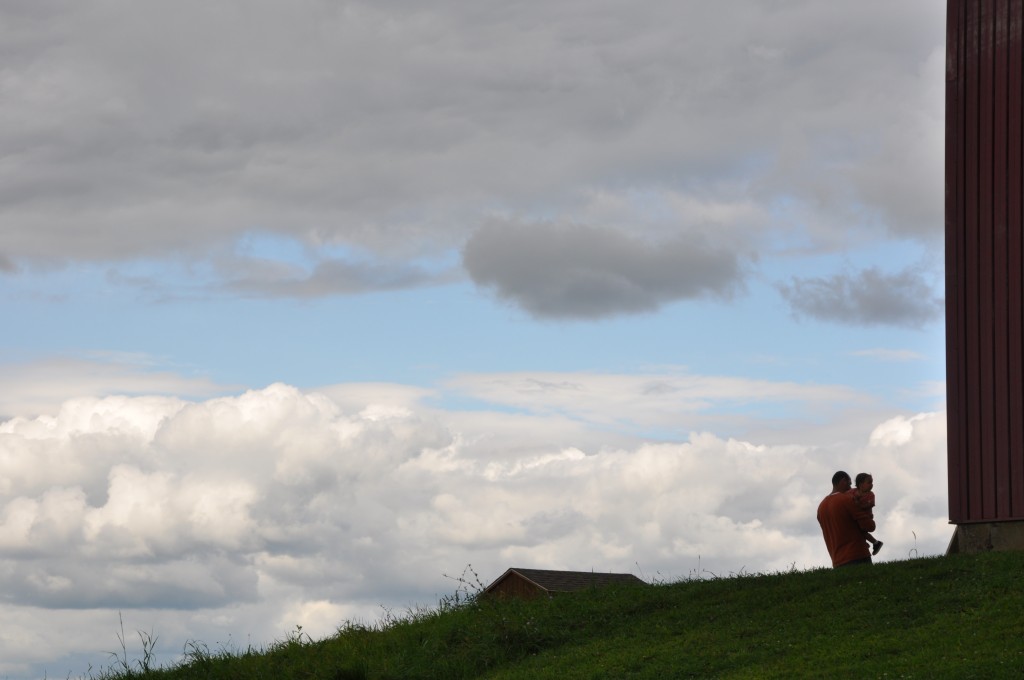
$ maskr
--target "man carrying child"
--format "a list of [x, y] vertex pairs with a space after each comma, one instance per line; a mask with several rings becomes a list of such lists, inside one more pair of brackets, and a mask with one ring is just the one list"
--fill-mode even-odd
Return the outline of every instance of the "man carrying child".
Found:
[[832, 478], [833, 490], [818, 506], [817, 517], [826, 545], [834, 567], [871, 563], [871, 556], [864, 533], [874, 531], [876, 527], [871, 510], [862, 508], [851, 493], [851, 478], [845, 471], [837, 471]]

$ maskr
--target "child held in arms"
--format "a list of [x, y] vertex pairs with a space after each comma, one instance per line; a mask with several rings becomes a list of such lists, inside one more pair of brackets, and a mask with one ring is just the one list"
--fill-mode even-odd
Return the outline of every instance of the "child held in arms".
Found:
[[[868, 473], [863, 473], [856, 474], [855, 483], [855, 487], [847, 493], [853, 495], [854, 499], [858, 506], [873, 513], [873, 509], [875, 505], [875, 495], [872, 490], [873, 488], [873, 477]], [[865, 539], [873, 545], [872, 555], [877, 555], [883, 546], [883, 542], [876, 539], [870, 532], [864, 532]]]

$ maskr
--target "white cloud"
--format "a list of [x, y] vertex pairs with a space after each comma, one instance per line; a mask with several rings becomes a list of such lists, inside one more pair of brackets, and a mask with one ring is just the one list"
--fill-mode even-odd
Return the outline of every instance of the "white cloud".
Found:
[[[71, 401], [55, 415], [13, 419], [0, 424], [0, 459], [7, 484], [0, 493], [0, 587], [18, 596], [4, 607], [29, 614], [17, 624], [53, 622], [44, 611], [89, 609], [66, 620], [101, 622], [113, 641], [117, 610], [125, 611], [138, 629], [156, 626], [168, 658], [176, 658], [184, 639], [272, 641], [298, 625], [314, 637], [329, 633], [345, 618], [372, 620], [388, 608], [431, 603], [454, 586], [443, 577], [471, 563], [486, 582], [511, 565], [638, 572], [661, 578], [685, 577], [698, 569], [722, 573], [822, 566], [827, 558], [813, 514], [835, 468], [873, 472], [879, 499], [877, 532], [890, 559], [940, 552], [945, 546], [944, 413], [891, 417], [844, 452], [791, 433], [798, 443], [770, 445], [696, 432], [680, 442], [661, 442], [566, 420], [563, 416], [439, 411], [418, 403], [400, 386], [336, 386], [340, 401], [280, 384], [238, 395], [193, 402], [151, 397], [112, 397]], [[627, 399], [612, 398], [624, 385], [622, 377], [576, 375], [594, 397], [586, 408], [590, 421], [615, 422], [597, 415], [599, 408], [613, 414]], [[0, 636], [1, 671], [13, 673], [39, 660], [7, 634]], [[52, 647], [103, 661], [95, 635], [73, 637]], [[791, 385], [760, 386], [766, 400], [793, 392]], [[46, 468], [60, 473], [50, 480], [35, 471], [47, 451]], [[378, 400], [355, 403], [353, 395], [371, 390]]]
[[[229, 390], [234, 386], [220, 386], [204, 376], [188, 377], [166, 370], [153, 370], [145, 356], [107, 355], [86, 355], [51, 358], [25, 362], [0, 364], [0, 418], [6, 417], [45, 414], [54, 415], [59, 408], [75, 408], [67, 403], [68, 395], [83, 396], [102, 396], [112, 394], [171, 394], [190, 397], [203, 397]], [[60, 421], [67, 423], [70, 414]]]
[[558, 414], [598, 426], [643, 430], [649, 428], [668, 428], [683, 435], [696, 430], [741, 430], [767, 420], [824, 414], [867, 403], [867, 396], [843, 385], [807, 384], [761, 380], [729, 376], [709, 376], [676, 371], [667, 373], [639, 374], [607, 374], [580, 372], [481, 373], [461, 376], [448, 381], [448, 387], [485, 401], [539, 414]]

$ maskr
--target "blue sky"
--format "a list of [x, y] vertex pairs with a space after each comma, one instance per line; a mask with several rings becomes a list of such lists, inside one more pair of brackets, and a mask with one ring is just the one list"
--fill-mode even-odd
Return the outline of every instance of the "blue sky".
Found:
[[828, 561], [813, 514], [835, 468], [874, 473], [884, 560], [940, 553], [951, 533], [946, 514], [942, 218], [944, 13], [940, 2], [735, 2], [728, 11], [707, 2], [373, 3], [345, 0], [68, 3], [40, 0], [0, 6], [0, 319], [0, 592], [0, 668], [4, 678], [74, 675], [106, 662], [120, 623], [160, 635], [159, 660], [176, 661], [184, 640], [273, 642], [295, 628], [325, 636], [347, 619], [375, 620], [381, 609], [433, 603], [469, 562], [486, 582], [513, 566], [688, 576], [700, 565], [716, 573], [821, 567]]
[[[944, 349], [940, 317], [917, 329], [888, 324], [851, 325], [797, 315], [770, 283], [785, 280], [790, 257], [761, 265], [757, 281], [732, 301], [686, 300], [670, 303], [657, 310], [602, 319], [537, 319], [463, 280], [412, 289], [306, 299], [241, 296], [230, 292], [202, 290], [202, 285], [176, 267], [157, 262], [134, 262], [124, 266], [90, 263], [8, 277], [4, 300], [5, 316], [20, 322], [10, 326], [4, 342], [6, 355], [28, 361], [63, 355], [104, 361], [118, 356], [151, 367], [161, 367], [228, 386], [254, 387], [282, 380], [305, 388], [345, 381], [386, 381], [431, 386], [458, 372], [541, 370], [643, 372], [669, 366], [697, 372], [805, 382], [840, 383], [898, 398], [898, 387], [943, 379]], [[808, 276], [900, 262], [918, 255], [908, 246], [889, 244], [869, 251], [800, 258], [800, 272]], [[143, 276], [160, 282], [155, 291], [133, 283]], [[934, 400], [903, 402], [909, 408], [924, 408]], [[282, 243], [282, 255], [289, 257], [288, 243]]]

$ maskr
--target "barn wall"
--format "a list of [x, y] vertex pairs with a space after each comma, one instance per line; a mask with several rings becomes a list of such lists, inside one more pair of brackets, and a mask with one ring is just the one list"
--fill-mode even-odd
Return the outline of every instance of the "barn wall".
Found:
[[1024, 237], [1024, 121], [1022, 115], [1024, 96], [1024, 0], [948, 0], [946, 116], [946, 279], [949, 518], [956, 524], [1024, 519]]
[[529, 599], [534, 598], [544, 593], [538, 586], [524, 579], [516, 573], [512, 573], [491, 588], [488, 594], [495, 597], [503, 598], [514, 597], [524, 599]]

